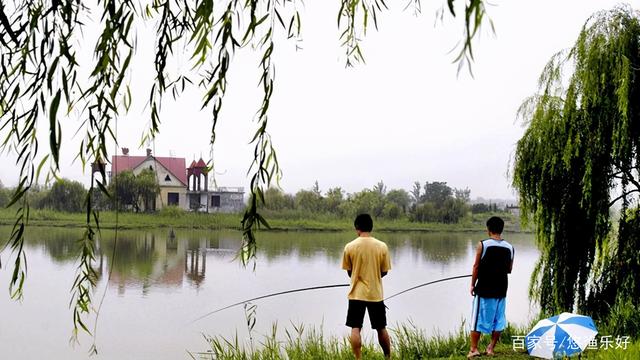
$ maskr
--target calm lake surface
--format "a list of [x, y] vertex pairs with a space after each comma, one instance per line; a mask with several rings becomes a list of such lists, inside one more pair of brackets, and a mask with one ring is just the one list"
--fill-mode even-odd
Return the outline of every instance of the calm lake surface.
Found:
[[[193, 320], [211, 311], [245, 299], [296, 288], [346, 283], [349, 277], [340, 269], [343, 246], [355, 237], [354, 233], [275, 232], [259, 234], [259, 253], [255, 270], [242, 268], [234, 258], [241, 241], [240, 233], [229, 231], [196, 231], [178, 230], [172, 240], [165, 229], [154, 231], [120, 231], [116, 242], [114, 231], [103, 231], [96, 267], [100, 276], [94, 299], [94, 307], [105, 296], [97, 325], [96, 342], [99, 353], [91, 359], [190, 359], [187, 351], [196, 352], [208, 350], [203, 335], [249, 338], [244, 307], [240, 306], [217, 313], [195, 322]], [[81, 229], [35, 228], [29, 229], [27, 245], [28, 271], [24, 298], [21, 302], [11, 301], [7, 290], [14, 260], [8, 250], [2, 253], [0, 277], [0, 359], [87, 359], [93, 339], [83, 334], [79, 345], [71, 346], [72, 313], [69, 308], [70, 292], [77, 266], [76, 241], [83, 234]], [[392, 270], [383, 282], [387, 296], [431, 280], [470, 273], [476, 244], [486, 236], [482, 233], [373, 233], [387, 243], [391, 252]], [[344, 337], [350, 332], [344, 325], [347, 303], [347, 287], [290, 294], [256, 301], [256, 325], [251, 335], [258, 344], [276, 323], [281, 336], [294, 325], [304, 324], [306, 328], [322, 329], [325, 336]], [[424, 287], [393, 298], [387, 302], [390, 327], [410, 322], [430, 335], [457, 331], [470, 314], [469, 278]], [[509, 286], [507, 312], [508, 321], [520, 324], [526, 323], [536, 310], [530, 307], [527, 291], [530, 275], [538, 254], [531, 234], [505, 234], [516, 249], [515, 263]], [[366, 318], [363, 333], [370, 340], [372, 332]], [[10, 228], [0, 227], [0, 238], [7, 239]], [[116, 255], [112, 267], [110, 259], [115, 247]], [[93, 330], [95, 315], [88, 321]]]

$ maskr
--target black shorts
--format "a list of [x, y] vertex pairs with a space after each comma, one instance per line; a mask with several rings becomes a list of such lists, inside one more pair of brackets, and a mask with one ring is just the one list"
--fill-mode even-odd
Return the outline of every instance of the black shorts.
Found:
[[373, 329], [381, 329], [385, 328], [387, 324], [386, 317], [386, 308], [383, 301], [377, 302], [372, 302], [356, 300], [349, 300], [348, 311], [347, 313], [346, 326], [353, 328], [362, 328], [364, 319], [365, 309], [367, 310], [371, 324]]

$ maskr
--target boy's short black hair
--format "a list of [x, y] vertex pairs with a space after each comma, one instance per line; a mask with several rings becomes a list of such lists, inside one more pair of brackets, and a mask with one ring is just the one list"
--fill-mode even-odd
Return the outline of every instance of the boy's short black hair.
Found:
[[373, 228], [373, 221], [370, 215], [368, 214], [358, 214], [354, 222], [355, 229], [364, 232], [371, 232]]
[[504, 227], [504, 222], [500, 217], [494, 216], [487, 220], [486, 225], [489, 232], [496, 234], [502, 234]]

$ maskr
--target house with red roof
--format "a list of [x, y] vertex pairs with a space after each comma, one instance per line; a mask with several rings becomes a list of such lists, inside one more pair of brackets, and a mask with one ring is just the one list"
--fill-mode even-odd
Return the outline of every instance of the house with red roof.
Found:
[[122, 148], [123, 155], [113, 155], [111, 163], [112, 169], [110, 174], [112, 177], [126, 170], [131, 170], [136, 176], [144, 169], [148, 169], [152, 170], [156, 173], [160, 191], [156, 199], [155, 204], [150, 205], [147, 211], [160, 209], [166, 206], [177, 206], [184, 209], [188, 209], [187, 194], [187, 174], [184, 158], [168, 157], [157, 157], [152, 154], [151, 149], [147, 149], [147, 156], [130, 156], [128, 148]]
[[210, 169], [203, 159], [194, 160], [187, 169], [185, 158], [169, 157], [158, 157], [153, 155], [151, 149], [147, 149], [146, 156], [130, 156], [128, 148], [122, 148], [122, 155], [116, 155], [112, 156], [110, 177], [129, 169], [137, 176], [143, 169], [149, 169], [155, 171], [160, 190], [154, 204], [145, 204], [145, 211], [152, 211], [160, 209], [166, 206], [176, 206], [186, 210], [206, 212], [234, 212], [242, 210], [244, 206], [244, 189], [240, 187], [220, 187], [209, 190], [208, 186], [209, 180], [208, 176]]

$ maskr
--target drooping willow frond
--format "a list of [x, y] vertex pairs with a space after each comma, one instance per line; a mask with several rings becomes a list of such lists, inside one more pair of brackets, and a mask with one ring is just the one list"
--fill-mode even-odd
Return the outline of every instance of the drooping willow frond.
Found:
[[[532, 278], [531, 291], [545, 313], [580, 310], [600, 315], [616, 301], [618, 295], [637, 299], [638, 286], [626, 288], [622, 286], [634, 272], [625, 270], [639, 267], [638, 244], [629, 241], [629, 225], [638, 226], [632, 204], [636, 206], [640, 187], [640, 80], [640, 15], [628, 6], [621, 6], [597, 13], [586, 22], [574, 46], [555, 55], [545, 67], [539, 81], [539, 92], [524, 102], [519, 113], [529, 127], [516, 146], [513, 186], [519, 191], [524, 220], [531, 219], [536, 228], [536, 240], [542, 253]], [[619, 231], [617, 241], [619, 249], [611, 260], [610, 274], [604, 276], [592, 273], [597, 254], [607, 254], [604, 244], [611, 235], [610, 210], [622, 199], [620, 227], [628, 231]], [[633, 214], [631, 222], [626, 218], [628, 212]], [[607, 284], [601, 283], [601, 279], [608, 279]]]

